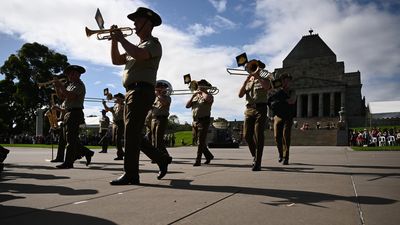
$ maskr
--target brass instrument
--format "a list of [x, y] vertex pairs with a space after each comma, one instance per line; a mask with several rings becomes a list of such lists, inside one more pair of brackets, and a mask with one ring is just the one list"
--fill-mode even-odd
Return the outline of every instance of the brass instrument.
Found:
[[106, 89], [103, 89], [103, 93], [106, 97], [105, 99], [101, 98], [91, 97], [86, 97], [85, 96], [84, 101], [89, 102], [101, 102], [105, 101], [109, 102], [116, 99], [113, 98], [113, 95], [110, 93], [108, 88], [104, 88]]
[[190, 77], [189, 78], [185, 75], [187, 77], [183, 78], [185, 79], [185, 83], [187, 83], [189, 84], [189, 88], [187, 89], [177, 90], [173, 90], [171, 94], [172, 95], [188, 95], [192, 94], [200, 88], [206, 89], [209, 94], [214, 95], [215, 95], [219, 93], [219, 89], [217, 87], [213, 86], [199, 86], [197, 82], [198, 81], [192, 80], [189, 81]]
[[89, 37], [94, 34], [96, 34], [98, 40], [110, 40], [111, 38], [111, 33], [117, 30], [120, 30], [123, 34], [124, 38], [133, 34], [133, 29], [129, 27], [125, 27], [110, 29], [104, 29], [96, 30], [92, 30], [87, 27], [85, 27], [85, 29], [87, 37]]
[[240, 75], [247, 76], [252, 75], [258, 72], [260, 73], [260, 77], [264, 78], [269, 79], [270, 76], [272, 76], [272, 73], [260, 67], [257, 61], [253, 60], [246, 64], [245, 69], [235, 68], [227, 68], [227, 71], [229, 75]]
[[244, 69], [236, 68], [227, 68], [227, 71], [229, 75], [242, 75], [246, 76], [253, 75], [258, 72], [259, 72], [261, 78], [267, 78], [273, 74], [264, 69], [266, 65], [259, 60], [254, 59], [249, 61], [248, 60], [246, 53], [243, 53], [237, 56], [236, 55], [236, 60], [238, 67], [243, 66], [244, 66]]
[[45, 116], [47, 116], [49, 120], [50, 127], [51, 129], [55, 129], [59, 128], [57, 113], [57, 110], [51, 108], [55, 105], [54, 97], [57, 95], [54, 93], [52, 94], [51, 95], [51, 104], [50, 109], [46, 111]]
[[86, 102], [98, 102], [100, 103], [104, 101], [109, 102], [113, 100], [114, 99], [107, 99], [92, 97], [85, 97], [84, 100]]
[[62, 78], [60, 79], [55, 79], [50, 81], [44, 82], [39, 83], [39, 81], [37, 84], [39, 88], [40, 89], [49, 87], [53, 85], [56, 80], [60, 81], [61, 82], [65, 82], [63, 83], [67, 82], [67, 79], [66, 78]]
[[157, 83], [161, 83], [166, 84], [167, 87], [165, 91], [166, 91], [166, 95], [169, 96], [172, 94], [173, 94], [174, 91], [172, 85], [170, 84], [171, 83], [165, 80], [157, 80], [156, 84]]

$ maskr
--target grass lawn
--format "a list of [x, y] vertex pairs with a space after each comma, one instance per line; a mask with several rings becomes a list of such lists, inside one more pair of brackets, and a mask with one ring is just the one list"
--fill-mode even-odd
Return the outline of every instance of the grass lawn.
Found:
[[175, 133], [176, 140], [175, 147], [179, 147], [184, 145], [182, 145], [182, 140], [184, 140], [185, 145], [191, 145], [192, 143], [192, 131], [180, 131]]
[[352, 149], [356, 151], [400, 151], [400, 146], [387, 146], [371, 147], [365, 147], [351, 146]]
[[[0, 144], [4, 147], [22, 147], [39, 148], [50, 148], [53, 146], [50, 144]], [[101, 149], [101, 146], [85, 146], [88, 147], [90, 149]], [[57, 149], [58, 145], [54, 143], [53, 148]]]
[[[192, 132], [190, 131], [180, 131], [175, 133], [176, 140], [175, 147], [179, 147], [184, 145], [182, 145], [182, 140], [184, 140], [185, 145], [191, 145], [192, 143]], [[50, 144], [0, 144], [4, 147], [20, 147], [39, 148], [50, 148], [53, 146]], [[85, 146], [88, 147], [90, 149], [101, 149], [101, 146]], [[53, 148], [57, 149], [57, 144], [55, 144], [54, 143]], [[111, 147], [116, 147], [114, 146], [108, 146]]]

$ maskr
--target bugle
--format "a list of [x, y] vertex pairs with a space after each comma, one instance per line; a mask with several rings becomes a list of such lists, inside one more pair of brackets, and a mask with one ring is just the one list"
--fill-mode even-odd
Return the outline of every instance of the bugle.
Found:
[[108, 29], [92, 30], [87, 27], [85, 27], [85, 29], [87, 37], [89, 37], [94, 34], [96, 34], [98, 40], [110, 40], [111, 38], [111, 34], [113, 31], [120, 30], [123, 34], [124, 38], [133, 34], [133, 29], [129, 27], [124, 27], [118, 28]]

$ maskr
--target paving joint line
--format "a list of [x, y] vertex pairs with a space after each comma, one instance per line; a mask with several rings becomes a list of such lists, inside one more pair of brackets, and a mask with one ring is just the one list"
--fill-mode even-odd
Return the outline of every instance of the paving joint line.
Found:
[[240, 190], [239, 190], [235, 192], [230, 194], [229, 195], [215, 201], [207, 205], [192, 212], [170, 223], [167, 224], [170, 225], [171, 225], [176, 223], [182, 220], [200, 212], [214, 205], [227, 199], [240, 192]]
[[[354, 181], [353, 173], [351, 167], [349, 167], [350, 169], [350, 178], [352, 183], [353, 191], [355, 195], [356, 199], [356, 203], [358, 212], [361, 225], [365, 225], [364, 216], [363, 218], [363, 213], [359, 199], [357, 191], [355, 182]], [[349, 165], [349, 159], [346, 151], [344, 151], [346, 159], [346, 163], [348, 167]], [[346, 150], [348, 150], [347, 148]]]

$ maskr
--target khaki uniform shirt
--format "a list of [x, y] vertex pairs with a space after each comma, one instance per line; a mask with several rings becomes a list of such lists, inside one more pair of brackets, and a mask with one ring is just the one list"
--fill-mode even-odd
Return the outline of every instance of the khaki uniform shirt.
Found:
[[66, 110], [77, 109], [82, 109], [84, 108], [83, 104], [86, 91], [84, 83], [80, 80], [78, 82], [72, 83], [72, 82], [68, 84], [68, 85], [66, 88], [67, 91], [72, 92], [78, 95], [78, 98], [74, 99], [75, 100], [69, 99], [65, 99], [64, 103], [65, 107]]
[[109, 117], [105, 116], [99, 119], [101, 120], [99, 120], [100, 126], [100, 133], [103, 130], [108, 130], [109, 124], [110, 126], [110, 121]]
[[171, 101], [171, 97], [169, 96], [162, 96], [167, 100], [167, 104], [166, 105], [162, 105], [160, 101], [160, 99], [158, 96], [155, 98], [155, 102], [153, 104], [152, 111], [152, 115], [155, 116], [169, 116], [169, 113]]
[[252, 104], [267, 103], [268, 98], [267, 93], [267, 92], [262, 86], [259, 80], [257, 79], [253, 80], [248, 81], [245, 88], [246, 92], [246, 98], [247, 104], [254, 105]]
[[123, 86], [126, 88], [131, 84], [135, 82], [145, 82], [150, 84], [155, 85], [156, 81], [156, 77], [159, 64], [162, 54], [162, 48], [160, 43], [158, 39], [152, 36], [150, 39], [143, 42], [138, 45], [138, 47], [148, 50], [150, 54], [150, 58], [146, 60], [139, 60], [139, 61], [128, 55], [127, 56], [127, 62], [123, 74]]
[[125, 119], [123, 118], [124, 114], [124, 105], [122, 104], [115, 104], [111, 110], [110, 110], [113, 116], [113, 121], [119, 121]]
[[[211, 114], [211, 112], [212, 102], [206, 102], [202, 96], [203, 95], [198, 94], [193, 98], [192, 103], [192, 110], [193, 118], [200, 118], [208, 116], [212, 115]], [[212, 98], [214, 97], [212, 96], [211, 96]]]

